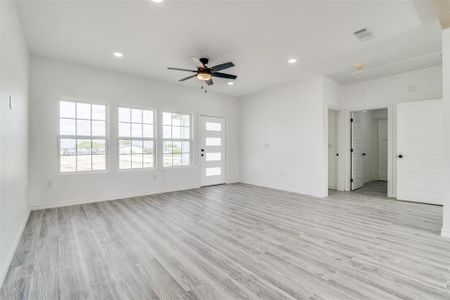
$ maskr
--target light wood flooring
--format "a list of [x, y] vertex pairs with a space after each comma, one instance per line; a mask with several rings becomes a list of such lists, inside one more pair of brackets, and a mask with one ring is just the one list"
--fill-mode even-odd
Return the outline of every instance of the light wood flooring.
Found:
[[327, 199], [322, 199], [242, 184], [210, 187], [99, 203], [36, 211], [32, 213], [0, 294], [1, 299], [342, 299], [450, 299], [450, 240], [439, 236], [443, 207], [375, 198], [355, 193], [333, 192]]
[[355, 193], [376, 197], [387, 197], [387, 181], [373, 181], [365, 184], [360, 188], [353, 191]]

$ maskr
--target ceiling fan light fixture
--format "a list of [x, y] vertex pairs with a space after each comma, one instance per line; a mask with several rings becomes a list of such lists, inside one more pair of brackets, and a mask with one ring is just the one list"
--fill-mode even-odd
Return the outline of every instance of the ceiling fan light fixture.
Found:
[[204, 81], [210, 80], [212, 78], [211, 74], [207, 73], [198, 73], [197, 76], [198, 79]]

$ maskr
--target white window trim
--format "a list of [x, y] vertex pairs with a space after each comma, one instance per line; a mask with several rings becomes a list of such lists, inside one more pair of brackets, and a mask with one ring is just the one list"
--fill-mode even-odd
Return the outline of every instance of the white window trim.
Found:
[[[158, 113], [156, 109], [148, 107], [127, 105], [117, 105], [117, 167], [120, 172], [141, 171], [145, 171], [153, 170], [157, 169], [158, 163], [158, 157], [157, 153], [158, 143], [158, 125], [159, 123], [157, 119]], [[143, 138], [131, 137], [121, 137], [119, 133], [119, 123], [121, 123], [119, 119], [119, 108], [134, 109], [145, 110], [153, 112], [153, 138], [147, 138], [141, 137]], [[152, 141], [153, 143], [153, 167], [129, 168], [120, 168], [120, 153], [119, 149], [120, 145], [120, 140], [126, 140], [133, 141], [131, 140]], [[121, 122], [126, 123], [133, 124], [130, 118], [130, 122]], [[148, 124], [146, 123], [140, 123], [143, 124]]]
[[[184, 112], [175, 110], [167, 109], [163, 109], [158, 115], [159, 120], [159, 124], [161, 124], [158, 128], [161, 137], [159, 143], [158, 142], [159, 147], [160, 167], [164, 169], [177, 169], [192, 168], [194, 164], [193, 163], [193, 159], [194, 135], [193, 137], [194, 129], [193, 131], [194, 123], [194, 114], [189, 112]], [[190, 139], [186, 139], [178, 138], [180, 139], [168, 138], [163, 138], [163, 113], [182, 114], [190, 116]], [[190, 142], [189, 165], [168, 166], [164, 166], [164, 141], [173, 141]]]
[[[110, 109], [108, 103], [94, 100], [90, 100], [68, 97], [59, 97], [57, 100], [57, 153], [57, 173], [64, 176], [71, 175], [83, 175], [103, 173], [107, 173], [110, 171], [109, 166], [109, 146], [110, 140], [109, 136], [110, 132], [109, 131]], [[96, 105], [105, 105], [105, 136], [88, 136], [66, 135], [60, 135], [60, 102], [63, 101]], [[68, 172], [61, 172], [61, 166], [60, 143], [61, 139], [83, 139], [81, 138], [90, 139], [105, 139], [105, 169], [103, 170], [74, 171]], [[91, 118], [92, 116], [92, 109], [91, 111]], [[76, 115], [76, 109], [75, 111], [75, 117]]]

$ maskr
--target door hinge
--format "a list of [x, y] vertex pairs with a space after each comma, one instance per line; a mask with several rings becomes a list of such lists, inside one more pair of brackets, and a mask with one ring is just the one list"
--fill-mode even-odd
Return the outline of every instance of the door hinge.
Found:
[[352, 118], [351, 117], [350, 122], [353, 122], [355, 120]]
[[352, 147], [351, 150], [352, 153], [354, 151]]
[[354, 180], [352, 179], [350, 181], [352, 184]]

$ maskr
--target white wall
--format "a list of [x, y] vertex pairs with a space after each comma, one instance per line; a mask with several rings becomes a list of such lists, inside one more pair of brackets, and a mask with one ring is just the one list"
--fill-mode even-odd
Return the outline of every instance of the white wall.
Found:
[[[0, 131], [0, 179], [1, 183], [0, 192], [0, 287], [2, 284], [29, 214], [28, 193], [28, 95], [29, 57], [28, 48], [21, 27], [14, 2], [6, 1], [0, 1]], [[9, 108], [9, 96], [12, 96], [12, 109]]]
[[445, 82], [443, 88], [444, 110], [444, 131], [443, 129], [444, 137], [444, 175], [445, 173], [444, 184], [443, 219], [442, 235], [450, 238], [450, 28], [449, 28], [443, 30], [442, 35], [443, 71], [443, 82]]
[[[227, 184], [239, 181], [239, 103], [237, 99], [212, 93], [205, 94], [200, 90], [140, 78], [93, 68], [45, 59], [32, 57], [31, 62], [31, 83], [30, 96], [31, 100], [30, 169], [30, 199], [33, 208], [40, 208], [142, 195], [165, 191], [199, 187], [198, 152], [198, 118], [202, 114], [227, 118], [226, 177]], [[194, 125], [193, 166], [180, 168], [147, 170], [118, 170], [117, 153], [117, 105], [126, 105], [153, 108], [159, 111], [168, 110], [194, 113]], [[97, 101], [108, 103], [110, 112], [109, 170], [105, 172], [78, 174], [60, 174], [58, 170], [57, 137], [58, 111], [58, 101], [60, 97]]]
[[412, 71], [349, 85], [341, 87], [340, 107], [352, 110], [360, 110], [374, 108], [384, 108], [396, 103], [412, 101], [417, 101], [431, 99], [442, 99], [442, 66], [436, 66], [428, 68]]
[[241, 182], [323, 197], [327, 195], [327, 172], [328, 166], [327, 159], [328, 155], [327, 118], [327, 109], [324, 98], [324, 86], [325, 78], [319, 77], [302, 82], [293, 84], [246, 97], [241, 99]]
[[[344, 112], [345, 117], [349, 111], [354, 111], [388, 107], [388, 141], [389, 139], [388, 160], [389, 167], [388, 174], [388, 194], [391, 198], [396, 196], [396, 123], [396, 104], [403, 102], [438, 99], [442, 99], [442, 66], [437, 66], [398, 74], [381, 78], [344, 86], [341, 87], [340, 92], [339, 106]], [[345, 190], [350, 190], [350, 155], [348, 154], [343, 156]], [[344, 133], [343, 143], [343, 147], [347, 149], [350, 147], [350, 131], [348, 125], [344, 123], [342, 129]]]

